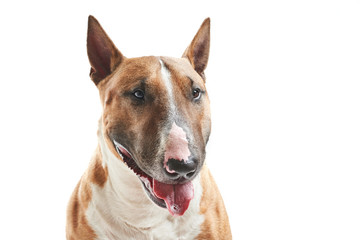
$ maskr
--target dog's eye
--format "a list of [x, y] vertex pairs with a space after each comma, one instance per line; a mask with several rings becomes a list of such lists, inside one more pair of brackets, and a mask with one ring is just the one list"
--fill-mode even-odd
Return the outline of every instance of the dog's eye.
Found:
[[133, 92], [133, 96], [134, 96], [138, 99], [142, 99], [140, 100], [144, 99], [145, 94], [144, 93], [142, 90], [138, 89]]
[[192, 93], [194, 100], [196, 100], [200, 99], [201, 95], [201, 90], [198, 88], [194, 89], [193, 89]]

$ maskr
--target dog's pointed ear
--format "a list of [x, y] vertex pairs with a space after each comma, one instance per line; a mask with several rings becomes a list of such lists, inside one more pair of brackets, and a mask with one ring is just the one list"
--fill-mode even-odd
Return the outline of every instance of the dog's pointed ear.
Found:
[[191, 43], [185, 51], [182, 57], [187, 58], [190, 62], [193, 67], [196, 71], [205, 81], [205, 78], [204, 71], [207, 65], [208, 61], [210, 45], [210, 18], [206, 18], [208, 19], [205, 19], [197, 33]]
[[98, 21], [94, 17], [90, 15], [88, 19], [87, 45], [87, 51], [89, 60], [91, 65], [90, 76], [93, 81], [96, 85], [107, 76], [114, 71], [117, 66], [121, 63], [124, 58], [120, 51], [116, 47], [101, 26]]

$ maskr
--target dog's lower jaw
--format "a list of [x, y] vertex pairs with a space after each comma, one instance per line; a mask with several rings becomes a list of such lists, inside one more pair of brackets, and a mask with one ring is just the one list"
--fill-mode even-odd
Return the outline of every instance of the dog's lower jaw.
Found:
[[195, 195], [188, 209], [184, 215], [180, 217], [175, 217], [171, 216], [167, 209], [159, 207], [152, 202], [146, 194], [141, 182], [137, 176], [122, 162], [111, 152], [103, 138], [100, 127], [99, 134], [99, 143], [103, 164], [108, 170], [108, 175], [107, 180], [102, 187], [95, 184], [91, 185], [92, 197], [86, 212], [86, 216], [89, 224], [94, 230], [99, 239], [181, 239], [180, 236], [185, 237], [182, 239], [193, 239], [200, 233], [200, 226], [204, 220], [203, 216], [199, 214], [202, 191], [200, 183], [200, 175], [193, 180]]

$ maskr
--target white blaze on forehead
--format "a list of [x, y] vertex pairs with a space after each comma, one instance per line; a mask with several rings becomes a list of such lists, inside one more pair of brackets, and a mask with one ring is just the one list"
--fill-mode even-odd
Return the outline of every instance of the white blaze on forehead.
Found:
[[159, 61], [161, 65], [161, 71], [162, 79], [166, 87], [167, 92], [169, 96], [169, 100], [170, 108], [171, 112], [174, 112], [175, 108], [173, 92], [173, 88], [171, 79], [171, 75], [169, 71], [164, 64], [162, 60], [159, 60]]
[[[173, 159], [186, 162], [191, 154], [188, 145], [187, 137], [185, 131], [174, 122], [173, 121], [172, 127], [166, 141], [165, 153], [164, 162], [164, 168], [169, 172], [171, 173], [175, 171], [168, 169], [167, 163], [169, 159]], [[162, 60], [159, 60], [161, 65], [161, 69], [162, 79], [164, 82], [169, 98], [169, 111], [168, 113], [170, 117], [177, 114], [174, 97], [172, 80], [171, 79], [171, 75], [169, 71], [164, 64]]]
[[164, 164], [164, 168], [166, 168], [168, 172], [172, 173], [173, 171], [168, 168], [167, 163], [169, 159], [173, 159], [181, 161], [187, 162], [191, 154], [188, 145], [188, 141], [186, 137], [186, 132], [174, 122], [171, 129], [167, 140], [165, 154]]

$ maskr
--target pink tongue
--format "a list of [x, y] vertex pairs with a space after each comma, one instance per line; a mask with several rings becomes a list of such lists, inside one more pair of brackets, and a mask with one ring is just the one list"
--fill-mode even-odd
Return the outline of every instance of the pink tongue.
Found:
[[170, 213], [174, 216], [179, 216], [183, 215], [188, 208], [190, 202], [194, 196], [194, 190], [193, 185], [190, 181], [184, 184], [167, 184], [159, 182], [153, 179], [153, 191], [157, 197], [164, 200]]

